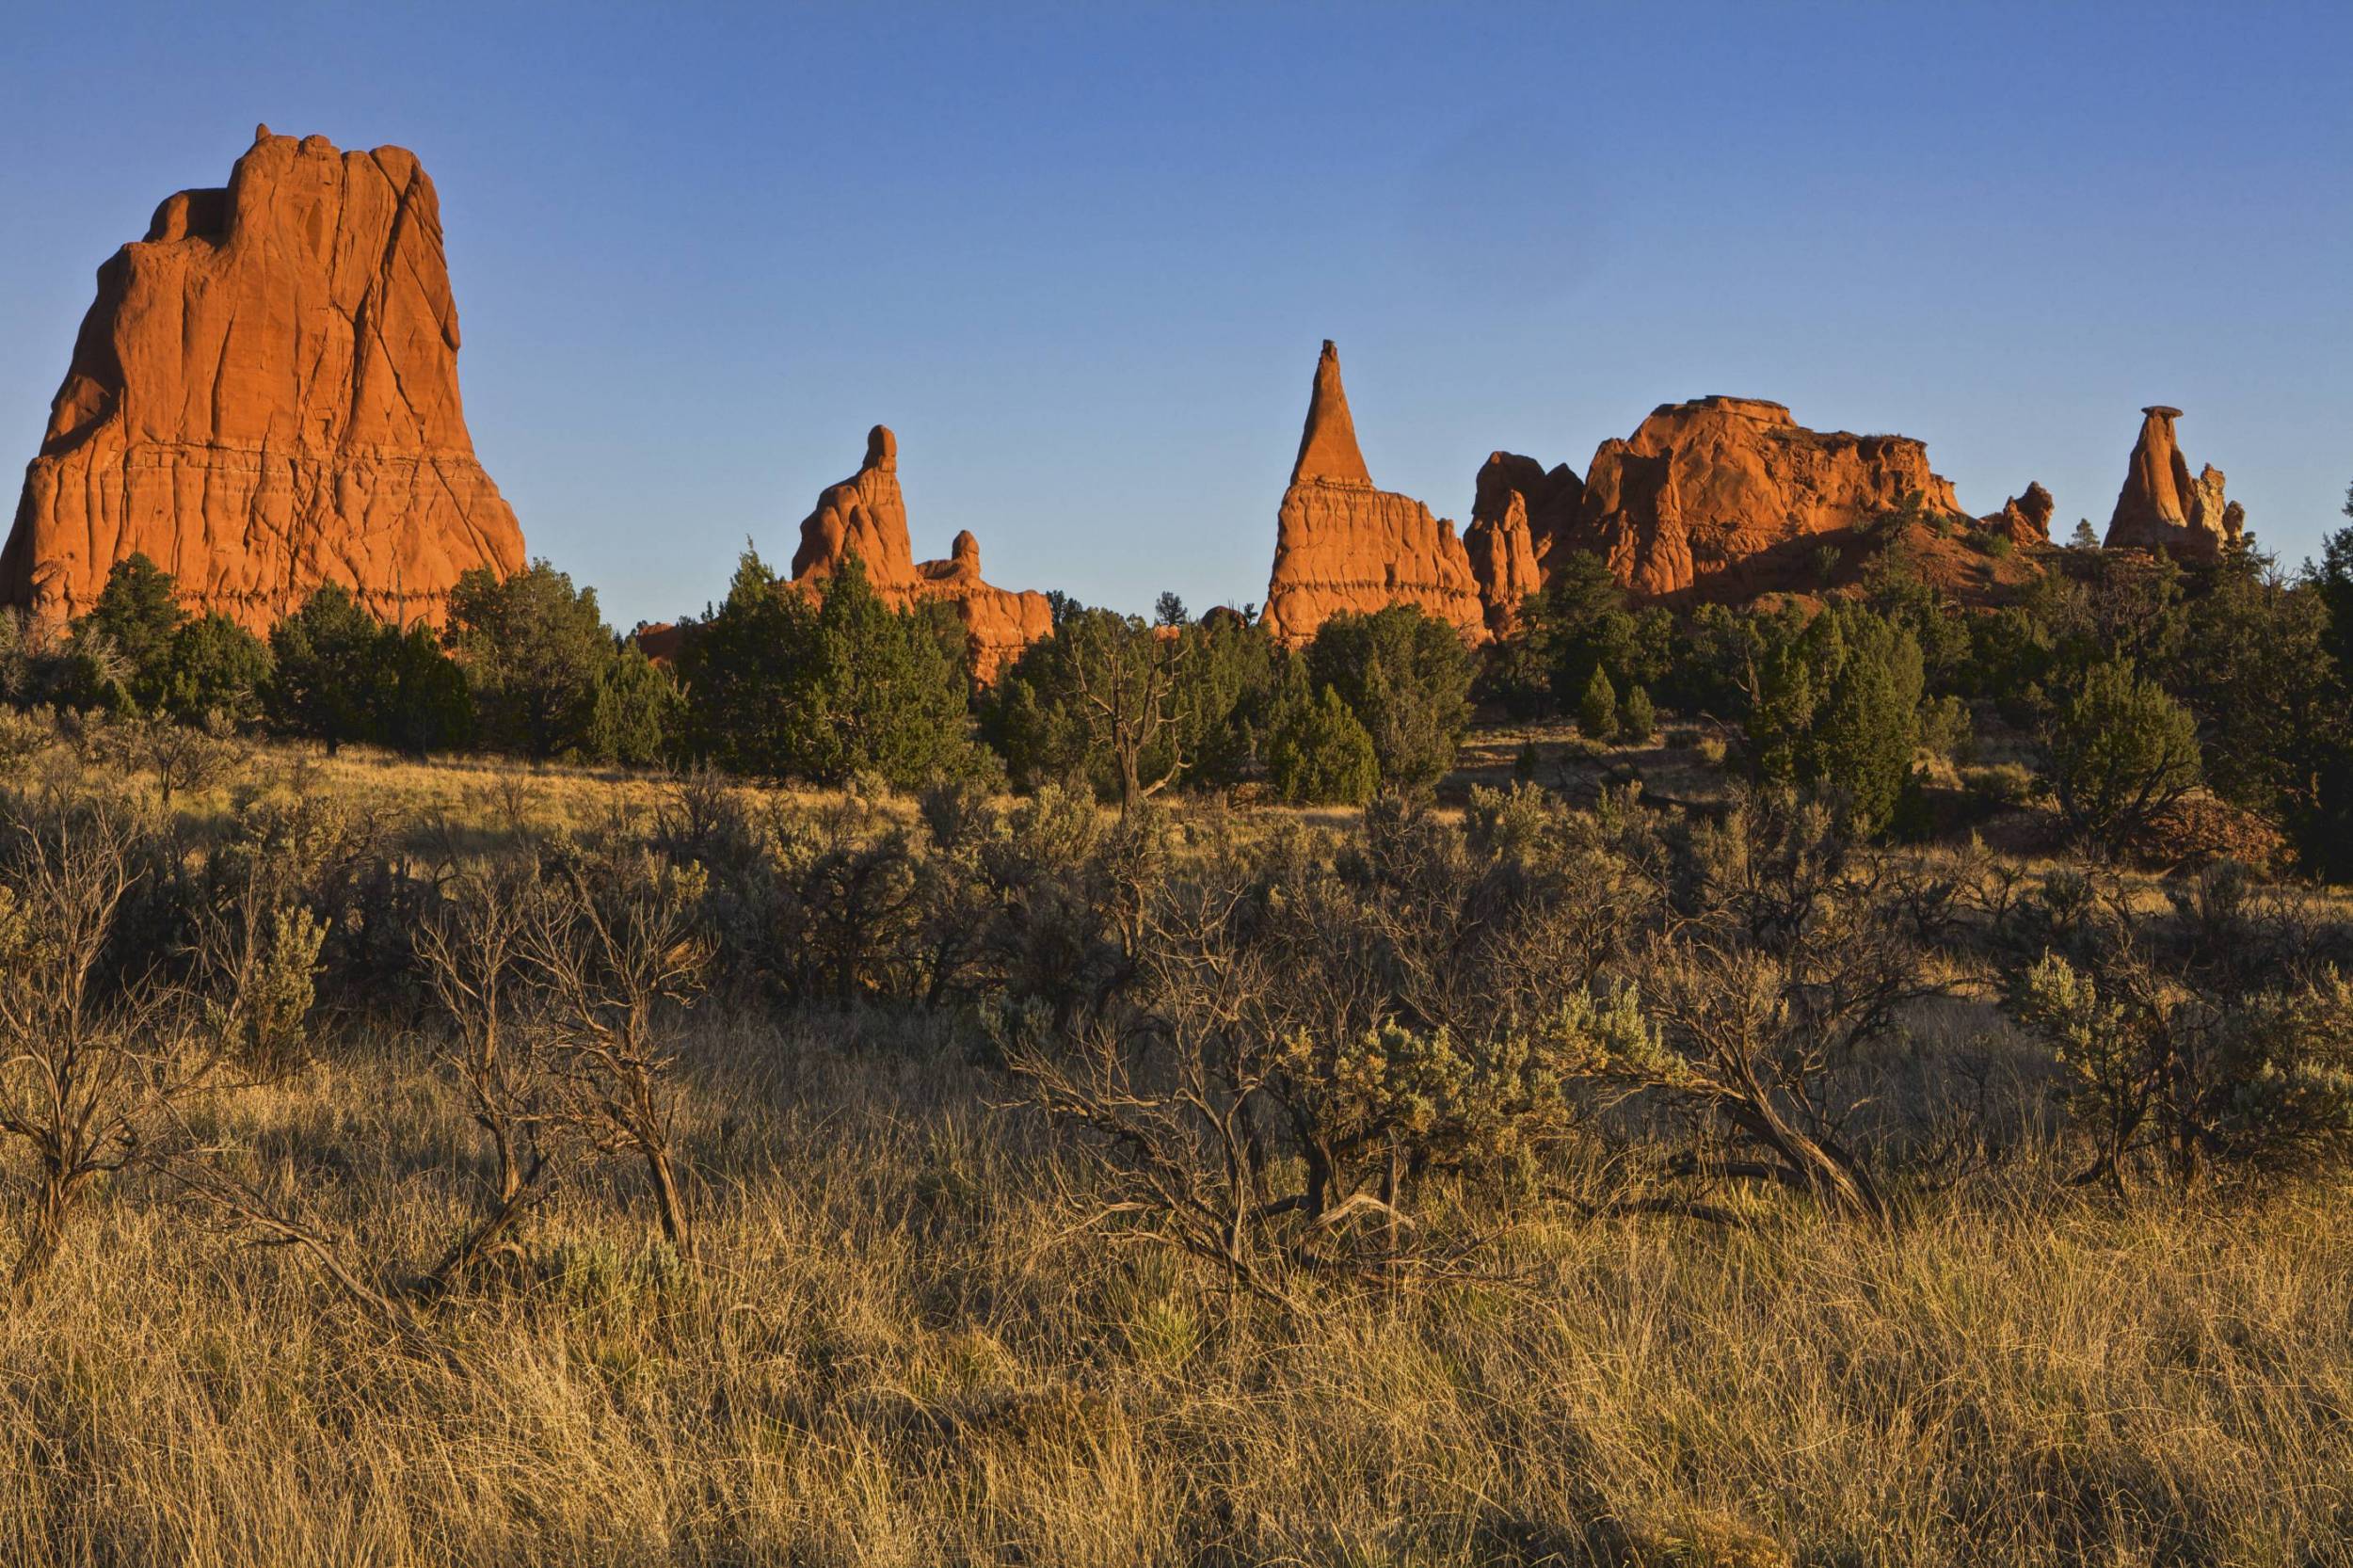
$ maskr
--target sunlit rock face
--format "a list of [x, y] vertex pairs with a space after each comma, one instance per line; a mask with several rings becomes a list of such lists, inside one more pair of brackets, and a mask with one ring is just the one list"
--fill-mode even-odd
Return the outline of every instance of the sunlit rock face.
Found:
[[384, 619], [439, 621], [458, 576], [480, 566], [506, 575], [524, 565], [524, 543], [514, 514], [476, 459], [462, 410], [456, 367], [459, 336], [435, 189], [415, 157], [398, 147], [343, 153], [322, 137], [272, 136], [264, 126], [222, 189], [183, 190], [159, 206], [146, 236], [105, 262], [0, 561], [0, 600], [52, 617], [86, 611], [115, 563], [137, 552], [174, 575], [187, 602], [261, 630], [299, 605], [320, 583], [341, 582]]
[[1278, 511], [1277, 543], [1262, 622], [1276, 637], [1295, 645], [1309, 640], [1326, 618], [1344, 612], [1373, 612], [1397, 603], [1412, 603], [1453, 625], [1472, 641], [1485, 640], [1488, 625], [1469, 554], [1449, 520], [1437, 518], [1418, 500], [1374, 488], [1358, 446], [1335, 345], [1323, 342], [1294, 470]]

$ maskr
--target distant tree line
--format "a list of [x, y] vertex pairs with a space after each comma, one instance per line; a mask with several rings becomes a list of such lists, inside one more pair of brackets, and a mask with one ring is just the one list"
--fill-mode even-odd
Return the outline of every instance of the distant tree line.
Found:
[[339, 585], [325, 585], [262, 638], [217, 614], [188, 614], [169, 575], [136, 554], [115, 567], [94, 606], [57, 636], [17, 624], [0, 648], [0, 687], [19, 706], [148, 716], [423, 756], [476, 749], [526, 759], [646, 766], [705, 762], [747, 776], [833, 785], [864, 776], [906, 790], [951, 778], [1080, 791], [1128, 812], [1165, 792], [1257, 785], [1294, 805], [1360, 805], [1382, 793], [1425, 794], [1452, 768], [1477, 703], [1524, 720], [1568, 720], [1593, 745], [1647, 743], [1670, 713], [1685, 738], [1705, 726], [1750, 778], [1833, 797], [1858, 832], [1913, 836], [1933, 826], [1921, 789], [1924, 759], [1965, 757], [1989, 728], [2024, 742], [2017, 789], [2046, 793], [2086, 843], [2113, 854], [2196, 787], [2279, 825], [2312, 872], [2353, 878], [2353, 526], [2329, 536], [2320, 560], [2291, 573], [2249, 545], [2209, 568], [2128, 552], [2067, 548], [2013, 603], [1975, 611], [1928, 580], [1906, 539], [1928, 521], [1902, 510], [1857, 535], [1867, 558], [1858, 593], [1828, 603], [1637, 608], [1598, 558], [1569, 554], [1502, 640], [1475, 653], [1448, 624], [1409, 605], [1334, 617], [1296, 649], [1263, 635], [1252, 614], [1221, 607], [1197, 617], [1165, 593], [1149, 620], [1053, 596], [1053, 629], [985, 687], [974, 681], [964, 630], [945, 604], [892, 605], [852, 560], [815, 594], [791, 585], [748, 550], [723, 602], [685, 627], [677, 669], [658, 665], [603, 623], [595, 595], [543, 561], [504, 581], [478, 569], [456, 584], [443, 627], [386, 625]]

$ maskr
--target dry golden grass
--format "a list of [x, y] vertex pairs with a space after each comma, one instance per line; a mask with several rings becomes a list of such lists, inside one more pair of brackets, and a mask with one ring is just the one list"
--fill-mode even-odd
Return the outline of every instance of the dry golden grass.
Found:
[[[1513, 1250], [1526, 1286], [1328, 1300], [1309, 1321], [1235, 1307], [1192, 1267], [1084, 1226], [1083, 1176], [1043, 1144], [948, 1025], [851, 1018], [774, 1025], [708, 1016], [695, 1041], [684, 1142], [703, 1173], [703, 1261], [688, 1272], [650, 1242], [651, 1216], [629, 1170], [567, 1189], [513, 1272], [428, 1311], [447, 1360], [403, 1352], [285, 1251], [239, 1249], [137, 1183], [109, 1192], [34, 1304], [0, 1321], [0, 1557], [13, 1562], [1356, 1563], [2251, 1563], [2346, 1561], [2353, 1519], [2353, 1208], [2334, 1185], [2225, 1211], [2114, 1207], [2069, 1193], [2037, 1162], [1937, 1202], [1895, 1237], [1785, 1213], [1748, 1232], [1533, 1210]], [[444, 1244], [464, 1212], [472, 1140], [459, 1102], [408, 1045], [379, 1039], [230, 1112], [266, 1185], [348, 1240], [353, 1259], [392, 1277]]]
[[[1200, 1267], [1090, 1223], [1089, 1177], [971, 1057], [972, 1027], [948, 1016], [735, 1017], [706, 1008], [689, 1043], [680, 1143], [698, 1179], [700, 1259], [686, 1268], [661, 1246], [636, 1169], [616, 1160], [571, 1182], [526, 1232], [520, 1257], [422, 1312], [437, 1354], [395, 1342], [290, 1251], [245, 1246], [146, 1176], [104, 1192], [33, 1302], [0, 1318], [0, 1563], [1354, 1564], [2353, 1563], [2353, 1185], [2339, 1179], [2208, 1207], [2089, 1196], [2047, 1149], [1921, 1201], [1894, 1234], [1755, 1199], [1746, 1230], [1655, 1216], [1593, 1222], [1551, 1200], [1513, 1215], [1509, 1283], [1321, 1297], [1299, 1319], [1227, 1299]], [[413, 1039], [370, 1034], [285, 1085], [220, 1104], [218, 1132], [261, 1187], [333, 1235], [362, 1274], [395, 1285], [445, 1247], [472, 1211], [484, 1158], [458, 1095]], [[335, 790], [412, 832], [495, 839], [656, 805], [658, 779], [279, 753], [262, 759], [280, 788]], [[1957, 1052], [1999, 1019], [1958, 1001], [1921, 1024], [1924, 1051]], [[1935, 1066], [1891, 1071], [1890, 1091], [1927, 1093]], [[183, 808], [225, 813], [225, 792]]]

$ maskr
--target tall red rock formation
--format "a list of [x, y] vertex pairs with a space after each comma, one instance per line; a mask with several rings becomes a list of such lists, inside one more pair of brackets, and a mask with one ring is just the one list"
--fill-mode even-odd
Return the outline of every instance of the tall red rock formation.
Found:
[[1583, 480], [1564, 463], [1547, 471], [1532, 457], [1498, 451], [1491, 454], [1477, 476], [1471, 523], [1463, 536], [1490, 632], [1500, 638], [1517, 627], [1522, 601], [1540, 589], [1555, 546], [1572, 530], [1583, 494]]
[[1657, 408], [1629, 439], [1604, 441], [1588, 473], [1578, 517], [1562, 542], [1604, 553], [1618, 580], [1639, 594], [1731, 600], [1816, 586], [1820, 536], [1839, 533], [1897, 509], [1915, 497], [1926, 515], [1966, 521], [1950, 483], [1929, 470], [1924, 443], [1911, 438], [1814, 431], [1796, 424], [1786, 407], [1767, 401], [1715, 396]]
[[901, 607], [936, 600], [952, 605], [966, 628], [977, 679], [990, 682], [1024, 648], [1052, 633], [1051, 605], [1042, 592], [1002, 590], [982, 581], [978, 542], [968, 530], [956, 535], [947, 560], [918, 562], [913, 558], [905, 507], [897, 473], [897, 441], [891, 430], [880, 424], [870, 430], [865, 459], [856, 474], [826, 488], [801, 525], [800, 542], [791, 564], [795, 584], [816, 584], [834, 574], [848, 555], [856, 555], [870, 583], [886, 600]]
[[525, 547], [514, 515], [476, 459], [461, 409], [456, 367], [459, 340], [435, 189], [412, 154], [394, 147], [342, 154], [323, 137], [271, 136], [264, 126], [222, 189], [180, 191], [159, 206], [146, 236], [105, 262], [0, 560], [0, 601], [55, 617], [87, 611], [114, 563], [140, 552], [176, 578], [186, 601], [263, 630], [328, 581], [343, 583], [386, 619], [440, 619], [449, 588], [467, 568], [520, 569]]
[[1449, 520], [1435, 519], [1421, 502], [1374, 488], [1355, 439], [1334, 344], [1326, 340], [1317, 368], [1297, 459], [1278, 513], [1278, 536], [1262, 624], [1276, 637], [1294, 644], [1305, 642], [1335, 613], [1375, 611], [1408, 601], [1448, 621], [1474, 641], [1486, 638], [1486, 622], [1469, 556]]
[[2208, 464], [2194, 479], [2177, 443], [2174, 427], [2181, 409], [2152, 405], [2143, 409], [2144, 422], [2128, 462], [2128, 471], [2104, 540], [2105, 547], [2163, 550], [2188, 561], [2214, 561], [2244, 536], [2244, 511], [2227, 501], [2223, 472]]

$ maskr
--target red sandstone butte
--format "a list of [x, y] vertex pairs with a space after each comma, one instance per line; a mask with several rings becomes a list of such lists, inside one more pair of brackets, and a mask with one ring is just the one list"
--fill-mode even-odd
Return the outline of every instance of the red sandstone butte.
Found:
[[38, 456], [30, 464], [0, 569], [0, 602], [55, 618], [86, 612], [116, 562], [140, 552], [176, 578], [185, 601], [263, 631], [328, 581], [342, 583], [385, 619], [440, 621], [449, 589], [468, 568], [520, 569], [525, 547], [514, 514], [476, 459], [461, 409], [456, 365], [459, 340], [435, 189], [413, 154], [393, 147], [343, 154], [323, 137], [273, 136], [262, 126], [223, 189], [183, 190], [161, 203], [143, 240], [125, 246], [104, 264]]
[[968, 530], [956, 535], [948, 560], [918, 562], [913, 559], [906, 512], [897, 472], [897, 441], [889, 428], [878, 424], [870, 431], [865, 459], [856, 474], [827, 488], [803, 523], [792, 568], [795, 584], [815, 584], [833, 574], [849, 554], [856, 554], [870, 583], [886, 600], [900, 607], [936, 600], [952, 604], [966, 627], [976, 679], [988, 683], [1026, 647], [1051, 634], [1050, 603], [1042, 592], [1002, 590], [981, 580], [978, 542]]
[[1294, 470], [1279, 508], [1276, 550], [1262, 622], [1270, 632], [1289, 644], [1305, 643], [1335, 613], [1377, 611], [1395, 603], [1413, 603], [1452, 624], [1469, 640], [1485, 641], [1487, 623], [1470, 557], [1449, 520], [1437, 519], [1417, 500], [1374, 488], [1358, 446], [1333, 343], [1323, 344]]
[[1901, 436], [1819, 432], [1798, 425], [1785, 406], [1760, 400], [1715, 396], [1657, 408], [1628, 440], [1605, 440], [1589, 470], [1577, 520], [1564, 542], [1603, 553], [1620, 582], [1640, 595], [1738, 600], [1811, 583], [1819, 536], [1839, 533], [1897, 509], [1914, 495], [1926, 515], [1966, 522], [1950, 482], [1929, 471], [1924, 442]]
[[2143, 409], [2144, 419], [2104, 542], [2105, 547], [2162, 550], [2187, 561], [2213, 562], [2243, 537], [2244, 509], [2226, 500], [2224, 474], [2209, 464], [2194, 480], [2175, 440], [2174, 423], [2181, 409], [2152, 405]]

